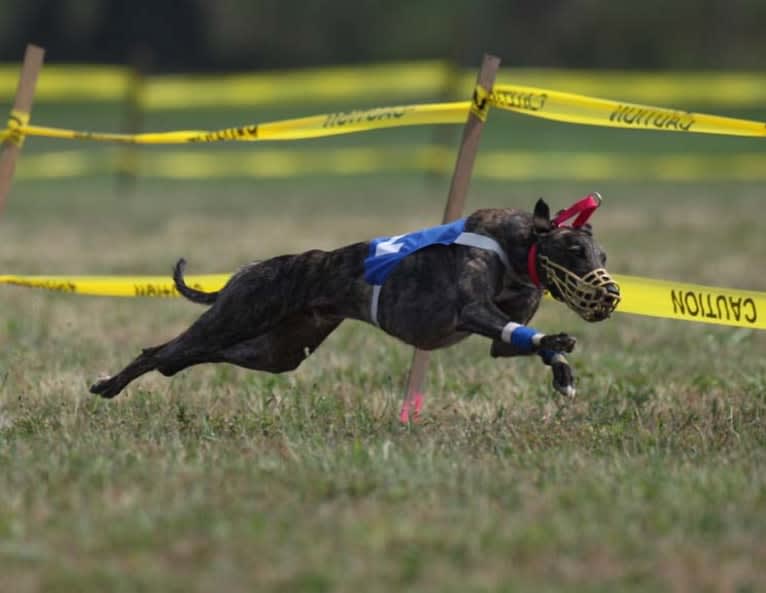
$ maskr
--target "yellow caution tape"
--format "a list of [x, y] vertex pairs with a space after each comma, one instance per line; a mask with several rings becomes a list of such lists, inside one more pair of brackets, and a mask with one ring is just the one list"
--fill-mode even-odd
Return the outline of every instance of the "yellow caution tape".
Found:
[[618, 312], [705, 323], [766, 330], [766, 293], [733, 289], [704, 286], [629, 276], [613, 276], [621, 287], [622, 299], [617, 309]]
[[[609, 97], [630, 97], [632, 101], [649, 103], [689, 105], [711, 105], [730, 108], [751, 108], [762, 109], [766, 101], [766, 74], [753, 72], [689, 71], [673, 71], [657, 72], [560, 69], [502, 68], [498, 73], [495, 85], [503, 84], [550, 88], [571, 93]], [[467, 92], [471, 89], [476, 75], [465, 71], [461, 84], [457, 87]]]
[[174, 131], [131, 135], [82, 131], [38, 126], [21, 126], [13, 129], [13, 133], [62, 139], [102, 141], [138, 144], [169, 144], [238, 141], [294, 140], [331, 136], [384, 128], [420, 125], [464, 123], [468, 109], [485, 119], [489, 104], [519, 113], [563, 122], [622, 128], [762, 137], [766, 136], [766, 124], [760, 122], [625, 103], [530, 87], [501, 85], [495, 87], [487, 99], [485, 90], [477, 86], [473, 102], [461, 102], [405, 105], [339, 112], [260, 124], [254, 124], [212, 131]]
[[105, 133], [36, 126], [25, 126], [19, 129], [24, 135], [63, 139], [113, 142], [137, 144], [171, 144], [234, 141], [293, 140], [331, 136], [385, 128], [419, 125], [463, 123], [471, 103], [463, 102], [428, 104], [418, 104], [338, 112], [281, 121], [250, 125], [213, 131], [173, 131], [157, 133], [129, 134]]
[[[143, 296], [164, 297], [177, 297], [181, 295], [176, 291], [172, 278], [165, 276], [137, 276], [133, 277], [111, 276], [28, 276], [2, 275], [0, 279], [0, 284], [4, 284], [43, 289], [58, 292], [85, 295], [120, 297], [139, 297]], [[187, 285], [207, 292], [220, 290], [230, 277], [230, 273], [206, 275], [189, 276], [185, 278]]]
[[471, 105], [470, 109], [472, 114], [473, 114], [483, 122], [486, 122], [490, 104], [488, 100], [490, 93], [488, 90], [479, 84], [478, 83], [475, 87], [473, 92]]
[[489, 100], [493, 106], [527, 115], [563, 122], [599, 126], [632, 129], [762, 137], [766, 136], [766, 123], [754, 121], [675, 110], [596, 98], [539, 88], [508, 85], [495, 85]]
[[[136, 151], [137, 160], [129, 171], [142, 177], [181, 180], [210, 180], [228, 178], [284, 179], [316, 175], [360, 175], [387, 172], [448, 174], [454, 154], [449, 147], [420, 145], [416, 146], [362, 146], [319, 150], [302, 148], [259, 149], [255, 151], [237, 152], [235, 158], [227, 151], [171, 150], [147, 153]], [[534, 152], [519, 150], [486, 150], [475, 163], [474, 178], [498, 181], [562, 180], [571, 181], [636, 180], [680, 183], [718, 181], [765, 182], [764, 152], [751, 152], [718, 154], [702, 153], [669, 153], [633, 154], [597, 152]], [[105, 175], [125, 170], [122, 151], [67, 150], [27, 155], [20, 161], [17, 180], [50, 180]]]
[[11, 111], [8, 121], [6, 130], [2, 137], [0, 135], [0, 142], [9, 142], [19, 147], [23, 146], [25, 137], [21, 131], [28, 123], [30, 118], [29, 113], [23, 112], [15, 109]]
[[[630, 276], [615, 275], [615, 280], [620, 284], [622, 296], [617, 312], [695, 322], [766, 330], [766, 293], [733, 289], [704, 286]], [[124, 297], [152, 296], [157, 297], [179, 297], [171, 278], [164, 276], [121, 277], [117, 276], [25, 276], [5, 275], [0, 277], [0, 284], [5, 284], [46, 289], [52, 291], [75, 294]], [[187, 276], [187, 283], [194, 288], [208, 292], [221, 289], [231, 275], [225, 274]]]
[[342, 112], [263, 124], [255, 127], [235, 128], [204, 134], [189, 141], [196, 142], [207, 142], [223, 140], [287, 140], [322, 137], [383, 128], [420, 125], [464, 123], [469, 107], [469, 102], [448, 103], [409, 105]]

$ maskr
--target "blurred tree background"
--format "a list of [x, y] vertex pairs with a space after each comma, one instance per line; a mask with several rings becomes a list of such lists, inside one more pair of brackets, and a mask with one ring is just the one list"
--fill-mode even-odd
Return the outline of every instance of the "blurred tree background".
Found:
[[17, 61], [28, 41], [46, 46], [50, 62], [130, 63], [141, 47], [151, 51], [152, 67], [157, 72], [247, 70], [400, 60], [449, 58], [463, 65], [475, 65], [482, 51], [495, 52], [507, 66], [642, 69], [691, 69], [764, 70], [766, 66], [766, 2], [762, 0], [650, 0], [634, 3], [605, 0], [422, 0], [411, 2], [388, 0], [202, 0], [0, 0], [0, 61]]

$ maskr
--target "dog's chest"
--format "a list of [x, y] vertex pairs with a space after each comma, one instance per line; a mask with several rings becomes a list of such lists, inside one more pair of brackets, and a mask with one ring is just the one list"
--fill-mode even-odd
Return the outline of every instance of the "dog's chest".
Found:
[[542, 297], [542, 291], [536, 288], [521, 286], [504, 286], [494, 299], [494, 303], [513, 321], [518, 323], [525, 324], [531, 320], [539, 307]]

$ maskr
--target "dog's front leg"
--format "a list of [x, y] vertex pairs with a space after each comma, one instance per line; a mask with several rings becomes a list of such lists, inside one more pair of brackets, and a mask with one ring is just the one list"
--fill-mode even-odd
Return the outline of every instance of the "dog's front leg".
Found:
[[[541, 348], [537, 352], [545, 365], [550, 366], [553, 376], [553, 387], [562, 394], [568, 397], [575, 397], [574, 377], [572, 369], [563, 353], [552, 349]], [[521, 348], [517, 347], [499, 340], [493, 340], [490, 352], [492, 357], [512, 357], [517, 356], [528, 355], [531, 353]], [[556, 338], [565, 334], [561, 334], [553, 336], [546, 336]]]
[[551, 367], [553, 378], [553, 385], [556, 390], [568, 397], [573, 398], [576, 394], [576, 390], [574, 386], [574, 376], [571, 367], [563, 353], [550, 350], [540, 350], [538, 353], [545, 364]]
[[546, 335], [532, 328], [508, 320], [507, 316], [492, 302], [472, 303], [461, 309], [458, 326], [458, 331], [467, 331], [488, 337], [493, 340], [491, 356], [518, 356], [539, 354], [546, 365], [551, 366], [553, 374], [553, 387], [567, 397], [573, 397], [575, 393], [573, 373], [563, 353], [573, 351], [577, 339], [564, 333]]
[[534, 354], [541, 350], [551, 350], [559, 352], [572, 352], [576, 343], [576, 339], [564, 333], [546, 335], [530, 327], [511, 321], [493, 302], [476, 302], [466, 306], [460, 311], [457, 329], [485, 336], [493, 340], [500, 340], [509, 347], [510, 352], [504, 355], [515, 355]]

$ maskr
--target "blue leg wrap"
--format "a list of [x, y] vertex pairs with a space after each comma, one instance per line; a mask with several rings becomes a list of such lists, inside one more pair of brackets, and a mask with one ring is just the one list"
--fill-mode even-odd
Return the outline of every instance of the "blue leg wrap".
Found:
[[530, 352], [534, 350], [533, 337], [540, 332], [538, 332], [532, 328], [524, 326], [520, 326], [513, 331], [511, 335], [511, 344], [521, 349], [526, 352]]

